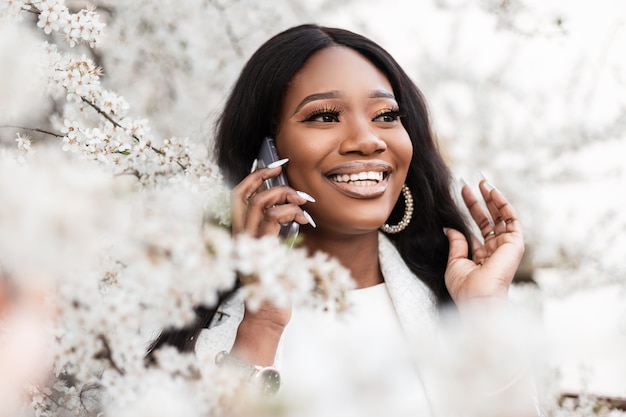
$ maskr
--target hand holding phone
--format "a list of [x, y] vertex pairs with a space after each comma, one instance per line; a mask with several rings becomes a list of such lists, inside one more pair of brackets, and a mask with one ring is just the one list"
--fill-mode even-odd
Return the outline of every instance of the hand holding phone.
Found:
[[[264, 168], [274, 162], [278, 161], [279, 159], [276, 149], [275, 142], [272, 137], [265, 137], [260, 147], [257, 159], [258, 168]], [[281, 238], [290, 240], [293, 243], [299, 232], [299, 224], [293, 221], [292, 222], [281, 224], [281, 228], [279, 234]], [[264, 180], [264, 189], [268, 189], [277, 186], [284, 186], [288, 185], [284, 171], [282, 171], [278, 176]]]

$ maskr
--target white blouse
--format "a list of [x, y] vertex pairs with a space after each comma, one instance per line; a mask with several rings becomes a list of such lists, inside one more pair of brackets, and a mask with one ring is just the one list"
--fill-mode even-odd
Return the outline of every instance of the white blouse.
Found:
[[430, 414], [427, 398], [407, 346], [406, 337], [402, 329], [386, 284], [381, 284], [351, 291], [347, 294], [348, 308], [339, 314], [326, 311], [294, 308], [291, 319], [282, 336], [277, 356], [277, 366], [281, 372], [282, 384], [280, 395], [287, 401], [297, 401], [312, 415], [363, 415], [426, 416]]

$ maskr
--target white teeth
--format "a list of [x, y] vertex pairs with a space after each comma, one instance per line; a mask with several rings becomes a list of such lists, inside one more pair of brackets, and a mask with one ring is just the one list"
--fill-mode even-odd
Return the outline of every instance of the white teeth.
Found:
[[354, 183], [354, 185], [366, 187], [370, 186], [374, 186], [377, 185], [378, 182], [377, 181], [373, 181], [367, 180], [369, 181], [359, 181]]
[[352, 174], [351, 175], [345, 174], [334, 175], [329, 178], [335, 182], [355, 182], [355, 185], [370, 186], [376, 185], [376, 183], [383, 180], [383, 172], [369, 171], [365, 172], [361, 172]]

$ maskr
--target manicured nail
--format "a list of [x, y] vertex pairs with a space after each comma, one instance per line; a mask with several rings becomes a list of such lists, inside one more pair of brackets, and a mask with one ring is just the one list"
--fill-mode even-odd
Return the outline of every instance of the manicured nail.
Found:
[[484, 181], [484, 185], [487, 190], [488, 191], [490, 192], [495, 189], [496, 191], [497, 189], [494, 185], [490, 183], [483, 171], [481, 169], [480, 174], [481, 176]]
[[268, 165], [267, 168], [271, 168], [270, 169], [279, 167], [287, 163], [289, 160], [290, 159], [286, 158], [274, 162]]
[[256, 159], [254, 159], [250, 172], [251, 173], [255, 171], [256, 171], [258, 164], [258, 160]]
[[463, 188], [465, 186], [469, 186], [467, 182], [461, 177], [459, 177], [458, 180], [458, 182], [461, 188]]
[[316, 224], [310, 215], [307, 211], [303, 210], [303, 214], [304, 216], [307, 220], [310, 225], [314, 228], [316, 228]]
[[313, 197], [306, 193], [302, 191], [296, 191], [296, 192], [299, 196], [307, 201], [313, 203], [317, 201], [313, 198]]
[[497, 190], [497, 188], [493, 186], [490, 182], [486, 181], [484, 182], [484, 186], [490, 193], [493, 190]]
[[447, 235], [447, 233], [449, 229], [447, 227], [443, 227], [443, 230], [442, 228], [444, 235], [448, 236]]

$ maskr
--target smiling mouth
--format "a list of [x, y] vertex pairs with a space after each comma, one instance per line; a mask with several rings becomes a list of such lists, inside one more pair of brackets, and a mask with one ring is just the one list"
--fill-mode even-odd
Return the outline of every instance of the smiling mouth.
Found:
[[337, 167], [334, 172], [330, 172], [325, 176], [333, 186], [342, 193], [350, 197], [360, 199], [369, 199], [381, 197], [387, 188], [390, 176], [392, 171], [387, 163], [362, 163], [356, 162]]
[[341, 174], [331, 175], [328, 177], [332, 182], [337, 183], [342, 183], [355, 186], [365, 187], [369, 187], [376, 186], [384, 180], [386, 176], [386, 172], [370, 171], [364, 171], [356, 173], [348, 174]]

